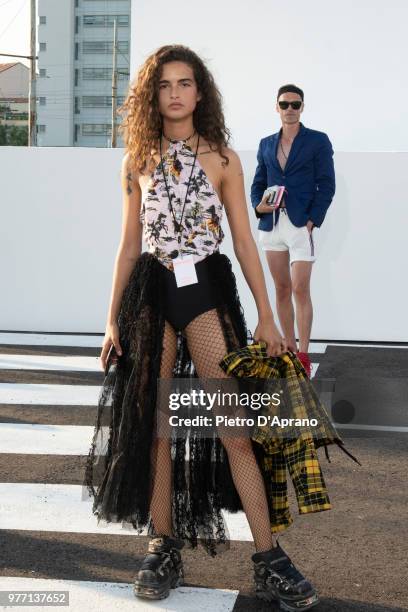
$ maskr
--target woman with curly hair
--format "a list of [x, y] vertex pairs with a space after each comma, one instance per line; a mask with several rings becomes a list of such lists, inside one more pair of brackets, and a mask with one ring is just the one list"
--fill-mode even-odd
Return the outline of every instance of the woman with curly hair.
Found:
[[[102, 520], [129, 523], [140, 533], [147, 525], [150, 537], [148, 551], [135, 581], [135, 596], [155, 599], [166, 597], [170, 589], [182, 583], [183, 568], [180, 551], [186, 542], [195, 547], [199, 540], [211, 555], [228, 542], [222, 510], [233, 512], [244, 509], [257, 550], [253, 557], [258, 596], [269, 600], [278, 599], [285, 610], [307, 609], [319, 601], [313, 587], [296, 569], [272, 535], [270, 513], [258, 446], [250, 437], [202, 436], [191, 431], [188, 436], [157, 436], [158, 380], [179, 378], [222, 379], [228, 377], [219, 363], [226, 354], [247, 345], [249, 337], [229, 258], [218, 251], [224, 235], [220, 223], [225, 209], [233, 241], [234, 251], [255, 301], [259, 319], [252, 339], [266, 342], [268, 356], [278, 356], [288, 348], [274, 322], [260, 259], [250, 228], [241, 164], [238, 155], [228, 146], [229, 134], [224, 122], [220, 92], [204, 62], [191, 49], [178, 45], [161, 47], [144, 62], [120, 111], [126, 115], [122, 125], [127, 150], [122, 163], [123, 213], [122, 235], [115, 263], [111, 298], [101, 356], [105, 376], [98, 408], [97, 423], [87, 465], [86, 484], [94, 498], [93, 512]], [[142, 254], [142, 237], [148, 248]]]

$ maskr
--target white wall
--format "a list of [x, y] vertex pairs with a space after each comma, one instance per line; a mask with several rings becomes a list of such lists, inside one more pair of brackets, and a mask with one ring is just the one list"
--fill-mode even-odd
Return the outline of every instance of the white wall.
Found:
[[[1, 293], [0, 330], [78, 332], [103, 332], [110, 294], [114, 260], [121, 230], [120, 164], [123, 152], [118, 149], [0, 147], [0, 263]], [[313, 338], [361, 340], [408, 341], [408, 329], [406, 315], [406, 290], [403, 278], [406, 261], [407, 224], [406, 197], [408, 190], [408, 154], [364, 153], [338, 153], [335, 157], [338, 188], [336, 196], [322, 229], [316, 231], [318, 259], [313, 276], [313, 291], [316, 315], [313, 330]], [[224, 226], [227, 235], [222, 251], [232, 258], [247, 319], [252, 331], [256, 323], [256, 311], [253, 299], [234, 256], [225, 217]], [[255, 152], [241, 152], [248, 187], [252, 178], [255, 162]], [[265, 262], [262, 257], [272, 299], [274, 293]], [[251, 208], [250, 217], [255, 237], [257, 224]], [[384, 183], [380, 177], [392, 177], [392, 181]]]
[[277, 0], [208, 0], [204, 2], [178, 2], [176, 6], [167, 0], [155, 0], [155, 2], [132, 2], [132, 75], [148, 54], [163, 44], [181, 43], [190, 46], [207, 60], [224, 95], [228, 125], [232, 130], [236, 148], [240, 150], [255, 150], [261, 136], [277, 130], [280, 126], [274, 106], [279, 85], [296, 82], [305, 91], [305, 108], [303, 119], [305, 125], [328, 133], [337, 151], [407, 151], [408, 124], [405, 120], [404, 102], [408, 97], [406, 70], [408, 47], [406, 28], [408, 20], [408, 2], [404, 0], [294, 0], [287, 1]]

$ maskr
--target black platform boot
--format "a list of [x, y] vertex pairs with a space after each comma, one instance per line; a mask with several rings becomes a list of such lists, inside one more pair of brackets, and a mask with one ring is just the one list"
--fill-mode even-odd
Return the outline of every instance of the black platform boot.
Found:
[[280, 605], [280, 609], [285, 611], [294, 612], [301, 610], [308, 610], [319, 603], [319, 598], [314, 588], [295, 567], [288, 556], [278, 544], [276, 548], [275, 547], [267, 551], [255, 553], [252, 557], [254, 564], [254, 576], [256, 588], [256, 597], [266, 601], [274, 601]]
[[170, 588], [174, 588], [183, 584], [184, 575], [183, 570], [183, 564], [180, 552], [184, 545], [184, 541], [165, 535], [154, 536], [149, 542], [148, 552], [144, 559], [141, 567], [134, 582], [134, 593], [136, 597], [144, 598], [153, 600], [166, 598], [169, 594]]

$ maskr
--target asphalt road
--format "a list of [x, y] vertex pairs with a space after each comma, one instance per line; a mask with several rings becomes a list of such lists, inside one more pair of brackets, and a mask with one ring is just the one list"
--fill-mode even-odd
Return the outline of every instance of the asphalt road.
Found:
[[[373, 408], [377, 425], [384, 425], [385, 429], [373, 431], [368, 437], [356, 429], [345, 432], [346, 447], [361, 461], [362, 466], [357, 465], [337, 448], [330, 447], [331, 464], [327, 462], [323, 450], [318, 451], [333, 506], [333, 510], [299, 517], [293, 490], [290, 497], [295, 522], [280, 538], [280, 542], [296, 564], [317, 588], [321, 601], [316, 611], [386, 612], [408, 610], [408, 492], [407, 481], [408, 435], [402, 431], [386, 431], [390, 422], [403, 429], [406, 415], [405, 376], [408, 352], [403, 349], [392, 349], [386, 354], [373, 348], [354, 347], [341, 350], [329, 346], [325, 351], [313, 354], [313, 361], [319, 364], [318, 375], [337, 378], [340, 383], [338, 400], [345, 398], [358, 407], [362, 402], [355, 403], [358, 387], [350, 385], [345, 396], [345, 381], [351, 380], [350, 361], [366, 363], [365, 379], [380, 380], [376, 364], [380, 361], [382, 378], [396, 382], [390, 410], [383, 398]], [[35, 435], [40, 445], [40, 430], [30, 426], [58, 427], [55, 435], [66, 441], [83, 427], [92, 425], [96, 407], [89, 405], [47, 403], [31, 394], [21, 402], [15, 392], [31, 391], [26, 385], [45, 385], [52, 390], [62, 385], [77, 391], [82, 385], [97, 387], [101, 382], [101, 374], [95, 367], [79, 369], [35, 363], [40, 356], [52, 361], [55, 356], [95, 357], [99, 350], [91, 347], [14, 344], [3, 342], [0, 346], [0, 441], [5, 445], [0, 450], [0, 590], [8, 588], [1, 578], [25, 578], [99, 583], [131, 584], [144, 555], [147, 544], [147, 537], [83, 529], [62, 512], [57, 527], [51, 514], [52, 498], [33, 498], [34, 485], [60, 485], [63, 493], [82, 483], [85, 458], [68, 445], [51, 452], [33, 447], [33, 452], [24, 451], [24, 441]], [[194, 588], [225, 589], [239, 592], [231, 604], [212, 609], [244, 612], [273, 610], [275, 606], [262, 604], [254, 598], [251, 555], [254, 551], [253, 542], [244, 539], [231, 541], [231, 549], [212, 559], [201, 548], [183, 551], [187, 587], [192, 587], [185, 596], [183, 607], [174, 607], [170, 597], [159, 608], [141, 604], [135, 599], [131, 602], [133, 610], [197, 610]], [[353, 422], [361, 423], [371, 415], [368, 403]], [[87, 606], [84, 610], [99, 609]]]

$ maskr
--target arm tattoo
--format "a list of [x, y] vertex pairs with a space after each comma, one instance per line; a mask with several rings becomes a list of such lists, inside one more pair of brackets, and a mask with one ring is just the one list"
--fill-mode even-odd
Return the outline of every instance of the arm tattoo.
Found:
[[129, 196], [132, 192], [131, 181], [132, 183], [132, 177], [131, 172], [128, 172], [126, 176], [127, 182], [127, 193]]

